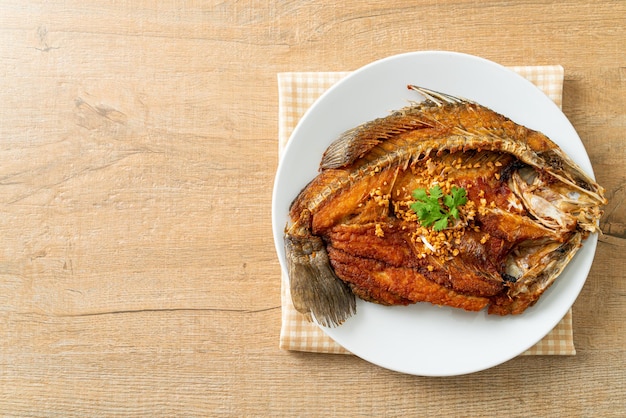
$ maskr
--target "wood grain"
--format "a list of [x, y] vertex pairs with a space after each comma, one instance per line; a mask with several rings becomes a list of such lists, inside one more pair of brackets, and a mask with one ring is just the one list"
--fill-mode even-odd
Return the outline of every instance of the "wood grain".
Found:
[[[625, 238], [626, 4], [621, 1], [418, 1], [358, 2], [346, 5], [320, 1], [172, 1], [100, 2], [67, 0], [62, 2], [0, 2], [0, 368], [0, 411], [7, 416], [370, 416], [375, 415], [466, 416], [622, 416], [626, 414]], [[481, 373], [444, 379], [419, 378], [387, 371], [354, 357], [283, 352], [277, 348], [280, 324], [279, 269], [271, 236], [270, 201], [277, 160], [277, 71], [353, 70], [373, 60], [401, 52], [431, 49], [453, 50], [479, 55], [506, 65], [561, 64], [565, 69], [564, 110], [587, 147], [598, 181], [606, 187], [610, 202], [603, 219], [604, 231], [588, 281], [574, 307], [574, 336], [578, 354], [573, 357], [523, 357]]]

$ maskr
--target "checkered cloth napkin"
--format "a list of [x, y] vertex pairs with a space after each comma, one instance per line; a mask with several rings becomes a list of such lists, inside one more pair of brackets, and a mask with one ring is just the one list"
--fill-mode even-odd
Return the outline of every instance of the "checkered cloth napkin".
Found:
[[[299, 120], [316, 99], [335, 83], [350, 73], [348, 72], [289, 72], [278, 74], [279, 102], [279, 155], [282, 155], [283, 150], [292, 132]], [[317, 326], [309, 322], [295, 310], [291, 300], [288, 279], [283, 272], [281, 279], [282, 325], [280, 335], [280, 349], [324, 353], [351, 354], [329, 337]], [[523, 354], [528, 355], [574, 355], [576, 351], [573, 342], [572, 315], [571, 309], [550, 333]], [[559, 65], [552, 66], [518, 66], [509, 68], [526, 78], [537, 86], [560, 107], [562, 102], [563, 68]]]

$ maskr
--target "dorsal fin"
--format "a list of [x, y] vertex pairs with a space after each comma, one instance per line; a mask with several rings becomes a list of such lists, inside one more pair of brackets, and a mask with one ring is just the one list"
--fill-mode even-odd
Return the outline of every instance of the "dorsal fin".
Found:
[[[423, 115], [416, 113], [414, 107], [408, 107], [393, 113], [386, 117], [380, 118], [374, 120], [358, 126], [342, 133], [327, 149], [324, 153], [320, 165], [321, 170], [332, 168], [340, 168], [348, 165], [360, 158], [377, 145], [384, 141], [404, 132], [420, 129], [433, 127], [433, 122], [423, 120]], [[417, 118], [422, 115], [422, 119]]]
[[446, 104], [452, 104], [471, 103], [470, 101], [465, 99], [443, 93], [428, 89], [423, 87], [412, 85], [407, 85], [408, 89], [416, 91], [426, 98], [429, 101], [435, 104], [440, 107]]
[[[370, 121], [344, 132], [328, 147], [323, 156], [320, 165], [321, 170], [332, 168], [340, 168], [348, 165], [360, 158], [377, 145], [386, 140], [401, 133], [422, 128], [432, 128], [437, 122], [424, 120], [424, 115], [420, 110], [421, 104], [417, 103], [406, 107], [387, 116]], [[467, 100], [425, 88], [413, 85], [408, 85], [408, 89], [416, 91], [426, 98], [426, 103], [435, 105], [439, 107], [446, 105], [469, 103]]]

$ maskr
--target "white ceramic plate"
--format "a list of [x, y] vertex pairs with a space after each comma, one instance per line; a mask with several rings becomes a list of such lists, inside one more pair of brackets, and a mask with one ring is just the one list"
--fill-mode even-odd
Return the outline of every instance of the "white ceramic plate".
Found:
[[[274, 240], [282, 269], [286, 271], [282, 232], [288, 220], [288, 207], [303, 187], [316, 176], [323, 151], [343, 131], [407, 105], [408, 100], [422, 100], [418, 93], [407, 90], [407, 83], [470, 99], [507, 116], [518, 123], [542, 132], [552, 139], [586, 171], [592, 174], [592, 168], [583, 144], [572, 126], [557, 106], [537, 88], [521, 76], [493, 62], [469, 55], [447, 52], [417, 52], [393, 56], [370, 64], [356, 71], [329, 89], [306, 113], [294, 131], [279, 165], [274, 186], [272, 214]], [[358, 300], [356, 315], [337, 328], [322, 328], [331, 338], [356, 355], [370, 362], [395, 371], [424, 376], [440, 376], [466, 374], [496, 366], [522, 353], [540, 340], [557, 324], [574, 302], [583, 286], [592, 263], [598, 237], [594, 235], [589, 238], [571, 263], [535, 306], [518, 316], [499, 317], [422, 303], [406, 307], [386, 307]]]

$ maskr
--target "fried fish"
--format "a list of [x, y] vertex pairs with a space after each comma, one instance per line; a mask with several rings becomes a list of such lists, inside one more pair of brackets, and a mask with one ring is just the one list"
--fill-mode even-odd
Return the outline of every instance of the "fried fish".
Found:
[[604, 190], [553, 142], [541, 133], [527, 128], [477, 103], [416, 86], [408, 87], [424, 96], [424, 100], [347, 131], [331, 144], [322, 157], [319, 174], [303, 189], [290, 206], [290, 221], [285, 229], [284, 240], [292, 300], [298, 311], [325, 326], [337, 326], [355, 313], [357, 296], [367, 301], [388, 305], [405, 305], [423, 301], [477, 312], [487, 307], [489, 314], [518, 314], [534, 304], [565, 268], [589, 234], [597, 232], [602, 205], [606, 204]]

